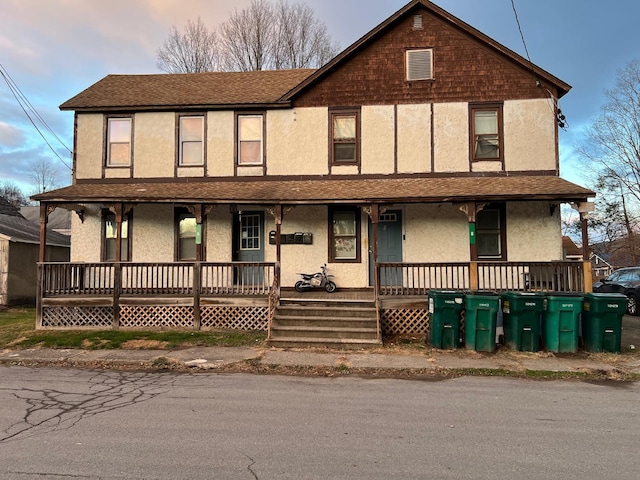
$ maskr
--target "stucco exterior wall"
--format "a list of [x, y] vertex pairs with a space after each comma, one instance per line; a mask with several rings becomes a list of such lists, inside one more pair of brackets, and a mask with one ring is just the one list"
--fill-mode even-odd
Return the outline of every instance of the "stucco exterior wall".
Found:
[[390, 174], [394, 172], [395, 128], [395, 114], [393, 106], [385, 105], [380, 106], [363, 106], [361, 110], [361, 132], [362, 136], [361, 147], [361, 169], [362, 173]]
[[297, 109], [277, 110], [269, 111], [267, 115], [267, 170], [269, 175], [326, 175], [328, 171], [328, 112], [326, 108], [295, 108]]
[[175, 132], [175, 113], [139, 113], [135, 115], [134, 126], [134, 151], [133, 155], [134, 177], [142, 178], [161, 177], [174, 177], [176, 157]]
[[398, 105], [397, 110], [397, 161], [399, 173], [422, 173], [431, 171], [431, 104], [419, 104], [417, 105]]
[[172, 205], [139, 205], [133, 209], [131, 230], [132, 238], [132, 257], [135, 262], [169, 262], [174, 261], [175, 251], [174, 209]]
[[449, 204], [439, 204], [437, 205], [410, 205], [405, 207], [404, 216], [406, 241], [404, 243], [404, 262], [450, 262], [469, 261], [470, 255], [468, 225], [467, 217], [457, 206]]
[[551, 202], [522, 202], [507, 204], [506, 214], [507, 222], [507, 249], [509, 261], [562, 261], [562, 238], [560, 210], [557, 206], [551, 215]]
[[434, 105], [434, 172], [469, 172], [469, 150], [468, 103], [444, 103]]
[[79, 113], [77, 116], [77, 122], [76, 145], [75, 149], [76, 167], [75, 177], [79, 179], [101, 178], [104, 152], [104, 122], [102, 114], [85, 114]]
[[211, 211], [207, 216], [206, 233], [206, 260], [210, 262], [232, 262], [232, 215], [226, 206], [218, 206]]
[[102, 246], [101, 239], [102, 231], [100, 213], [91, 209], [85, 212], [84, 220], [82, 223], [77, 215], [71, 215], [71, 262], [101, 262], [101, 250]]
[[234, 172], [234, 113], [231, 111], [214, 111], [207, 113], [207, 174], [210, 176], [233, 176]]
[[531, 170], [556, 170], [555, 123], [554, 108], [550, 101], [545, 99], [531, 100], [505, 101], [503, 108], [504, 130], [504, 149], [505, 167], [506, 171]]
[[[361, 216], [361, 249], [362, 261], [358, 263], [329, 263], [328, 228], [328, 208], [324, 206], [301, 206], [293, 209], [285, 215], [282, 225], [282, 233], [309, 232], [314, 236], [312, 245], [291, 244], [281, 245], [282, 265], [282, 286], [291, 288], [300, 278], [298, 273], [310, 273], [320, 271], [320, 266], [326, 263], [329, 273], [334, 275], [334, 280], [338, 287], [359, 288], [364, 288], [368, 286], [367, 220], [366, 215]], [[276, 245], [269, 245], [267, 240], [265, 247], [265, 261], [274, 262], [276, 258]], [[273, 218], [265, 214], [265, 235], [268, 240], [268, 232], [275, 229]]]

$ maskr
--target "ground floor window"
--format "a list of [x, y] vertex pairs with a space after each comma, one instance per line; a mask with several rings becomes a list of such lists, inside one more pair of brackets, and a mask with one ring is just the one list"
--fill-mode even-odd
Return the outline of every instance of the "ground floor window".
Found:
[[358, 208], [354, 207], [348, 208], [334, 208], [329, 210], [329, 260], [332, 262], [360, 262], [360, 212]]
[[[108, 210], [103, 213], [102, 231], [103, 229], [103, 242], [102, 255], [103, 261], [116, 261], [117, 230], [116, 215]], [[121, 232], [121, 261], [131, 261], [131, 256], [130, 240], [131, 238], [131, 213], [123, 216]]]
[[197, 261], [197, 251], [198, 229], [202, 235], [202, 225], [198, 226], [194, 215], [183, 208], [176, 209], [175, 222], [176, 239], [175, 243], [176, 251], [175, 255], [176, 261]]
[[476, 214], [476, 239], [478, 259], [491, 260], [506, 260], [506, 225], [504, 204], [490, 204]]

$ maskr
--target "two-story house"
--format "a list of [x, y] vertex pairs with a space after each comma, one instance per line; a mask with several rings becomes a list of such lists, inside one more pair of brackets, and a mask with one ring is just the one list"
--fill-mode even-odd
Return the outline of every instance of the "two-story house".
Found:
[[[378, 312], [376, 331], [422, 331], [427, 326], [421, 302], [383, 303], [390, 296], [423, 296], [429, 288], [508, 289], [583, 289], [583, 263], [563, 264], [560, 203], [584, 204], [595, 193], [559, 178], [558, 101], [571, 87], [427, 0], [413, 0], [318, 70], [305, 70], [139, 75], [109, 75], [61, 105], [62, 109], [76, 112], [73, 185], [34, 197], [41, 202], [42, 224], [53, 207], [76, 210], [72, 226], [72, 262], [63, 273], [61, 266], [43, 265], [40, 317], [43, 326], [75, 326], [85, 321], [94, 326], [230, 326], [238, 328], [269, 328], [281, 295], [298, 280], [298, 272], [313, 271], [326, 262], [341, 292], [370, 292]], [[102, 297], [85, 305], [80, 298]]]

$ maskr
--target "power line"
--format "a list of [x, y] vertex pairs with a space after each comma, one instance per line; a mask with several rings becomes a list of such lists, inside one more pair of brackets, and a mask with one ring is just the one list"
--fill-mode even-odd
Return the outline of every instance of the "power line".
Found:
[[35, 117], [46, 129], [69, 153], [73, 153], [59, 137], [55, 133], [19, 88], [9, 74], [4, 66], [0, 62], [0, 75], [5, 81], [16, 101], [25, 115], [52, 152], [71, 172], [72, 167], [62, 158], [47, 139], [27, 110], [30, 110]]
[[[549, 89], [545, 88], [545, 90], [548, 94], [554, 105], [555, 110], [552, 108], [552, 115], [556, 116], [556, 120], [560, 128], [566, 129], [568, 123], [559, 106], [559, 102]], [[535, 73], [534, 65], [531, 59], [525, 39], [519, 18], [515, 4], [515, 0], [511, 0], [511, 3], [517, 26], [519, 31], [526, 55], [532, 70]], [[539, 86], [542, 86], [542, 82], [538, 80]]]

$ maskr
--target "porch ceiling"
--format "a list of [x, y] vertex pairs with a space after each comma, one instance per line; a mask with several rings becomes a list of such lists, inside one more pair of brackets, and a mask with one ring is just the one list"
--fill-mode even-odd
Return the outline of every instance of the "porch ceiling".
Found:
[[34, 196], [37, 201], [53, 203], [111, 203], [115, 202], [148, 203], [269, 204], [296, 204], [429, 203], [475, 201], [536, 200], [549, 200], [569, 202], [585, 201], [590, 197], [596, 197], [594, 192], [555, 176], [521, 176], [494, 176], [472, 177], [459, 176], [410, 178], [389, 177], [360, 179], [324, 179], [290, 180], [279, 178], [274, 180], [256, 179], [210, 179], [206, 180], [178, 179], [171, 181], [150, 181], [131, 183], [120, 181], [99, 180], [99, 183], [80, 183]]

